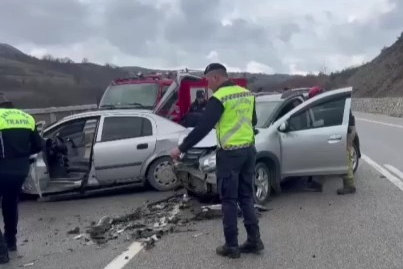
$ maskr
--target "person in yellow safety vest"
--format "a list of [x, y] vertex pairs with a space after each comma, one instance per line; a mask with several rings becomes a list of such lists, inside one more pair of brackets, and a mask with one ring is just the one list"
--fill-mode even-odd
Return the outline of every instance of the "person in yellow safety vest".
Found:
[[[216, 171], [218, 191], [222, 204], [225, 244], [216, 249], [216, 253], [221, 256], [226, 256], [230, 258], [239, 258], [242, 253], [259, 252], [265, 248], [260, 236], [258, 221], [254, 207], [254, 184], [256, 155], [254, 126], [257, 122], [254, 95], [248, 90], [233, 83], [229, 78], [225, 67], [218, 63], [212, 63], [206, 67], [204, 74], [208, 82], [208, 87], [215, 93], [209, 100], [203, 115], [199, 123], [188, 135], [179, 146], [171, 151], [171, 157], [176, 160], [181, 153], [185, 152], [196, 144], [202, 139], [215, 127], [217, 136], [218, 146], [216, 154]], [[238, 236], [237, 217], [238, 203], [241, 208], [247, 233], [247, 241], [239, 247], [238, 243]]]
[[36, 129], [35, 121], [32, 116], [18, 109], [15, 109], [12, 104], [4, 95], [0, 94], [0, 197], [2, 201], [2, 211], [4, 222], [4, 238], [0, 229], [0, 264], [4, 264], [9, 262], [9, 258], [8, 251], [17, 251], [16, 241], [18, 218], [18, 200], [21, 188], [29, 172], [30, 164], [30, 156], [41, 151], [43, 147], [43, 141]]

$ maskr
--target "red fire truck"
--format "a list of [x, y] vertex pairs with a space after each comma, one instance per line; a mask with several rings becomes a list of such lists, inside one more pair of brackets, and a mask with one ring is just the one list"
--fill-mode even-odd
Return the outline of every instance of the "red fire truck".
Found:
[[[106, 90], [99, 104], [99, 109], [148, 109], [152, 110], [157, 114], [170, 119], [176, 122], [180, 123], [188, 112], [192, 103], [196, 98], [196, 93], [201, 90], [205, 92], [206, 99], [211, 97], [212, 91], [207, 88], [207, 80], [200, 75], [200, 71], [193, 71], [185, 70], [164, 74], [142, 75], [132, 78], [123, 78], [114, 80]], [[248, 86], [246, 78], [233, 78], [234, 83], [244, 87]]]

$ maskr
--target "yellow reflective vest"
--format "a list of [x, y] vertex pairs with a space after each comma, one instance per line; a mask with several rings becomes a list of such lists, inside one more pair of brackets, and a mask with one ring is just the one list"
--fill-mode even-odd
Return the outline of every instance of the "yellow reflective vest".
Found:
[[30, 115], [20, 110], [16, 109], [0, 109], [0, 131], [6, 130], [9, 129], [28, 129], [32, 131], [36, 130], [35, 129], [35, 122], [34, 118]]
[[212, 95], [219, 100], [224, 105], [224, 111], [219, 121], [216, 125], [216, 130], [219, 147], [225, 150], [230, 150], [248, 147], [254, 144], [254, 132], [252, 122], [255, 99], [254, 95], [248, 90], [236, 85], [233, 86], [226, 86], [221, 88]]

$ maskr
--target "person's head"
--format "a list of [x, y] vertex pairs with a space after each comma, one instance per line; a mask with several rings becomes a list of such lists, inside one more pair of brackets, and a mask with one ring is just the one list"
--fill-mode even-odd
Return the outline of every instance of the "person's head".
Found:
[[196, 99], [198, 103], [203, 103], [205, 100], [205, 94], [204, 90], [200, 90], [196, 92]]
[[4, 93], [0, 93], [0, 108], [13, 108], [13, 106], [12, 102], [8, 100], [6, 95]]
[[205, 78], [206, 78], [208, 82], [208, 86], [213, 92], [217, 91], [219, 86], [223, 83], [229, 79], [228, 76], [226, 68], [222, 64], [218, 63], [211, 63], [211, 64], [207, 66], [204, 72]]
[[324, 89], [318, 86], [315, 86], [311, 88], [310, 89], [308, 93], [308, 97], [309, 99], [314, 97], [318, 95], [319, 94], [324, 92]]

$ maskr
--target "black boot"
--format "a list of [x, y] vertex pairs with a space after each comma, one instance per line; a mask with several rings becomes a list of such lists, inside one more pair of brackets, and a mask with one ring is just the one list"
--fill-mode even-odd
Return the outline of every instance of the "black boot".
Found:
[[6, 239], [8, 250], [12, 252], [17, 251], [16, 238], [17, 237], [14, 236], [10, 237], [6, 237]]
[[9, 258], [7, 246], [2, 234], [0, 230], [0, 264], [4, 264], [9, 262]]
[[225, 245], [217, 247], [216, 252], [218, 255], [231, 258], [233, 259], [238, 258], [240, 258], [240, 251], [238, 247], [228, 247]]
[[240, 246], [240, 252], [243, 253], [257, 253], [263, 250], [264, 250], [264, 245], [261, 239], [258, 239], [258, 241], [250, 241], [248, 240]]
[[241, 245], [240, 248], [240, 252], [243, 253], [256, 253], [261, 251], [264, 249], [264, 245], [260, 237], [259, 225], [245, 225], [245, 226], [247, 233], [247, 238], [246, 242]]

